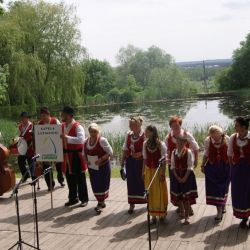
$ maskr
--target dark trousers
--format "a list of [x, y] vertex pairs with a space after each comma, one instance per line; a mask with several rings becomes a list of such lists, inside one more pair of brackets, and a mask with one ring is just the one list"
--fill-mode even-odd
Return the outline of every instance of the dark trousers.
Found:
[[[23, 177], [25, 175], [27, 171], [26, 166], [26, 164], [28, 164], [30, 169], [31, 167], [31, 162], [32, 164], [31, 157], [29, 157], [26, 155], [19, 155], [18, 158], [18, 163], [19, 169]], [[26, 177], [28, 178], [29, 176], [27, 173]]]
[[[50, 188], [50, 184], [52, 181], [52, 189], [55, 185], [55, 184], [53, 176], [53, 171], [51, 170], [52, 171], [48, 173], [44, 176], [45, 180], [46, 183], [48, 188]], [[43, 170], [43, 174], [45, 170], [49, 168], [52, 164], [50, 163], [42, 163]]]
[[56, 163], [57, 178], [57, 179], [60, 184], [61, 184], [65, 181], [64, 180], [62, 169], [62, 163], [58, 162], [59, 163]]
[[73, 157], [72, 169], [72, 173], [69, 173], [69, 167], [67, 166], [66, 174], [66, 178], [69, 190], [69, 194], [68, 197], [70, 201], [73, 201], [78, 199], [78, 197], [81, 202], [88, 202], [89, 198], [88, 197], [88, 192], [87, 188], [86, 177], [85, 173], [82, 173], [82, 172], [80, 160], [77, 155], [76, 157]]

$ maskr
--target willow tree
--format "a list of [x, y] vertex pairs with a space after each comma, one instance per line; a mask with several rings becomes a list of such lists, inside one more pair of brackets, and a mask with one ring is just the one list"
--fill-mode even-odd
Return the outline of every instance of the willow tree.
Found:
[[10, 4], [8, 11], [4, 13], [0, 21], [0, 65], [8, 64], [10, 76], [8, 83], [8, 89], [11, 104], [22, 104], [30, 102], [30, 98], [34, 98], [36, 103], [63, 103], [66, 99], [68, 103], [78, 104], [83, 101], [81, 96], [84, 82], [80, 66], [80, 62], [85, 56], [85, 50], [80, 43], [80, 33], [78, 27], [79, 21], [76, 16], [74, 7], [63, 4], [54, 4], [41, 1], [16, 1]]

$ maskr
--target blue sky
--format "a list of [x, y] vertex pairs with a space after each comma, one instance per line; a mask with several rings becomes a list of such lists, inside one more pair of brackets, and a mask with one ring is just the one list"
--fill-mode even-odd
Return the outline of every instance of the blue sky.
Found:
[[[174, 57], [176, 61], [184, 61], [223, 58], [230, 58], [234, 49], [238, 47], [240, 43], [250, 31], [250, 0], [65, 0], [64, 2], [68, 4], [74, 4], [77, 9], [77, 14], [81, 21], [79, 28], [82, 34], [82, 43], [88, 50], [91, 56], [102, 60], [104, 59], [115, 65], [116, 62], [115, 57], [120, 47], [132, 44], [138, 47], [145, 49], [152, 45], [156, 45], [163, 49]], [[49, 0], [52, 2], [60, 2], [56, 0]]]

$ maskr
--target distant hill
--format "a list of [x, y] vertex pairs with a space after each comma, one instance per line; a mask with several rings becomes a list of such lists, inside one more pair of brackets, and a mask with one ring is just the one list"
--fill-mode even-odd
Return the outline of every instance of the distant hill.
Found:
[[[232, 64], [232, 59], [215, 59], [213, 60], [205, 60], [205, 63], [206, 67], [226, 67]], [[191, 61], [189, 62], [177, 62], [176, 64], [182, 67], [186, 68], [190, 68], [199, 67], [203, 65], [203, 61]]]

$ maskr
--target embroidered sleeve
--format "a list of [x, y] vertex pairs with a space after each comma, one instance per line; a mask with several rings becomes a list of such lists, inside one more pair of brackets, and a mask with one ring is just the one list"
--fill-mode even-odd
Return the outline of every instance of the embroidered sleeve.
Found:
[[189, 170], [193, 171], [194, 159], [193, 155], [191, 151], [192, 150], [188, 150], [188, 157], [187, 161], [188, 169]]
[[197, 142], [193, 136], [194, 135], [192, 135], [189, 133], [187, 133], [188, 141], [190, 144], [191, 149], [194, 151], [195, 151], [199, 150], [199, 146]]
[[143, 159], [146, 160], [147, 159], [146, 148], [146, 140], [143, 144]]
[[76, 137], [68, 136], [68, 135], [66, 136], [67, 140], [68, 143], [71, 144], [83, 144], [85, 139], [85, 132], [82, 126], [80, 125], [78, 125], [76, 129], [77, 131], [77, 135]]
[[129, 133], [130, 132], [128, 132], [125, 137], [125, 139], [122, 149], [123, 150], [125, 151], [128, 150], [127, 145], [127, 141]]
[[231, 135], [231, 137], [229, 139], [228, 148], [227, 155], [230, 157], [234, 156], [233, 155], [233, 142], [235, 134]]
[[171, 167], [170, 168], [171, 170], [175, 169], [175, 159], [174, 161], [175, 157], [174, 155], [175, 151], [176, 150], [173, 150], [171, 156]]
[[104, 151], [111, 156], [113, 155], [113, 150], [111, 146], [106, 138], [102, 137], [100, 140], [100, 144]]
[[208, 157], [209, 153], [210, 138], [208, 137], [207, 137], [204, 142], [204, 156]]

